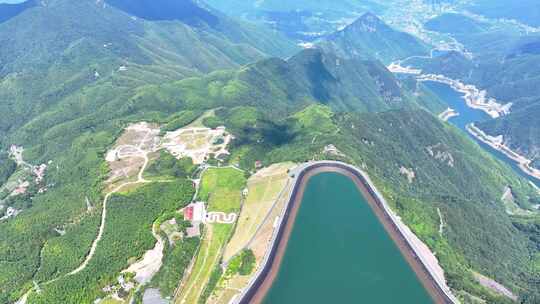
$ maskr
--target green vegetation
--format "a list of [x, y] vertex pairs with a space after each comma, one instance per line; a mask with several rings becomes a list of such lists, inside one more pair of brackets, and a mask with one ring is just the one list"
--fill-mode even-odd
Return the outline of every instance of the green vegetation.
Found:
[[[449, 52], [431, 59], [423, 58], [418, 58], [408, 61], [406, 64], [421, 68], [425, 73], [441, 74], [473, 84], [482, 89], [487, 90], [489, 97], [493, 97], [503, 104], [512, 103], [510, 115], [480, 123], [478, 126], [492, 136], [504, 135], [505, 142], [514, 150], [533, 160], [533, 165], [540, 169], [540, 159], [536, 152], [540, 146], [540, 119], [540, 88], [537, 84], [540, 78], [534, 70], [540, 63], [540, 37], [536, 34], [524, 35], [523, 31], [509, 24], [489, 23], [458, 14], [452, 13], [439, 16], [427, 22], [426, 28], [443, 33], [449, 33], [458, 41], [464, 45], [466, 49], [474, 54], [473, 58], [469, 58], [458, 52]], [[477, 9], [481, 7], [489, 12], [495, 8], [504, 16], [512, 16], [516, 12], [508, 8], [521, 7], [526, 15], [539, 13], [533, 6], [531, 1], [524, 1], [517, 4], [506, 1], [504, 5], [490, 1], [477, 1]]]
[[142, 256], [145, 251], [150, 249], [156, 244], [151, 232], [152, 223], [163, 213], [175, 210], [184, 206], [189, 202], [193, 192], [192, 183], [184, 179], [169, 183], [155, 183], [145, 186], [126, 194], [118, 194], [111, 197], [108, 207], [108, 217], [103, 237], [98, 246], [95, 254], [85, 269], [74, 275], [63, 277], [59, 280], [47, 285], [43, 292], [39, 294], [34, 293], [30, 296], [29, 303], [91, 303], [97, 298], [103, 296], [102, 288], [109, 284], [115, 284], [120, 271], [126, 268], [129, 264]]
[[203, 175], [199, 192], [198, 200], [208, 202], [208, 211], [215, 211], [227, 213], [238, 212], [240, 207], [241, 193], [245, 186], [246, 182], [243, 171], [232, 168], [209, 168]]
[[517, 110], [509, 115], [495, 120], [491, 120], [477, 125], [488, 134], [495, 136], [503, 135], [506, 144], [514, 151], [518, 151], [523, 155], [533, 160], [533, 165], [540, 169], [540, 157], [536, 152], [540, 145], [540, 101], [528, 107]]
[[353, 57], [370, 58], [375, 58], [387, 64], [398, 59], [402, 59], [416, 55], [428, 55], [428, 46], [412, 35], [392, 29], [376, 16], [370, 13], [366, 13], [344, 29], [333, 34], [322, 41], [320, 45], [323, 49], [332, 51], [340, 57], [345, 58]]
[[[517, 204], [526, 208], [537, 195], [526, 180], [517, 177], [508, 167], [493, 158], [453, 127], [442, 123], [423, 110], [408, 111], [400, 110], [371, 114], [332, 114], [324, 107], [311, 106], [289, 117], [271, 121], [289, 131], [292, 135], [275, 145], [270, 138], [264, 138], [265, 145], [250, 144], [248, 133], [240, 136], [233, 152], [241, 151], [243, 159], [253, 159], [252, 154], [267, 164], [288, 160], [302, 161], [312, 159], [341, 159], [367, 169], [394, 208], [406, 222], [432, 250], [436, 252], [446, 272], [450, 285], [457, 290], [464, 290], [489, 300], [493, 303], [505, 303], [504, 299], [497, 297], [478, 285], [470, 273], [471, 269], [483, 273], [512, 288], [533, 289], [523, 277], [534, 278], [530, 268], [538, 240], [528, 238], [530, 233], [515, 228], [515, 220], [506, 214], [500, 198], [505, 186], [510, 185], [515, 193]], [[346, 156], [328, 155], [322, 154], [323, 147], [332, 143]], [[415, 177], [411, 184], [400, 172], [400, 166], [414, 169]], [[222, 116], [228, 127], [238, 123], [225, 111], [216, 113]], [[439, 220], [437, 208], [441, 210], [446, 226], [443, 236], [439, 235]], [[319, 121], [325, 125], [331, 124], [335, 127], [310, 128], [310, 121]], [[258, 112], [256, 125], [268, 118], [262, 112]], [[239, 164], [251, 169], [252, 163]]]
[[[58, 233], [53, 230], [71, 223], [78, 224], [77, 220], [86, 215], [86, 208], [85, 197], [88, 197], [91, 203], [98, 208], [101, 200], [100, 187], [106, 172], [101, 154], [105, 146], [111, 142], [111, 134], [103, 132], [92, 133], [86, 132], [75, 141], [70, 148], [70, 152], [55, 159], [59, 170], [50, 170], [47, 174], [47, 180], [54, 184], [46, 193], [35, 195], [31, 201], [31, 207], [14, 219], [0, 224], [0, 277], [0, 299], [1, 303], [16, 301], [21, 294], [31, 286], [31, 280], [42, 262], [44, 266], [49, 264], [48, 260], [41, 261], [40, 254], [42, 246], [51, 238], [58, 238]], [[64, 256], [67, 265], [82, 259], [89, 249], [89, 242], [86, 247], [67, 250]], [[81, 235], [81, 242], [86, 242], [87, 234], [95, 234], [98, 226], [84, 225], [85, 231], [78, 231]], [[69, 230], [76, 227], [68, 229], [65, 238], [69, 239]], [[78, 256], [68, 256], [73, 252]], [[51, 274], [56, 271], [46, 270]]]
[[327, 133], [338, 132], [337, 128], [334, 124], [332, 119], [334, 114], [329, 107], [320, 105], [312, 105], [307, 107], [303, 110], [297, 113], [293, 116], [296, 121], [295, 127], [297, 128], [296, 132], [305, 132], [312, 133], [315, 135]]
[[177, 159], [169, 153], [161, 150], [159, 158], [154, 161], [152, 161], [145, 172], [145, 177], [159, 177], [160, 179], [169, 177], [176, 178], [183, 178], [190, 177], [194, 172], [196, 168], [191, 158], [187, 158]]
[[[496, 279], [533, 302], [538, 262], [538, 229], [506, 214], [499, 198], [505, 186], [512, 186], [518, 206], [526, 208], [538, 198], [528, 184], [451, 127], [443, 124], [419, 107], [435, 111], [440, 105], [428, 96], [416, 97], [416, 86], [401, 83], [374, 59], [342, 58], [331, 51], [305, 50], [288, 60], [268, 59], [252, 63], [268, 54], [283, 55], [296, 48], [287, 41], [247, 24], [234, 22], [215, 12], [221, 26], [194, 26], [180, 21], [164, 22], [134, 19], [110, 6], [103, 7], [90, 0], [73, 1], [56, 0], [23, 13], [0, 25], [0, 41], [7, 41], [0, 50], [0, 62], [7, 63], [1, 68], [0, 93], [0, 102], [0, 149], [5, 150], [11, 143], [25, 146], [25, 159], [36, 164], [53, 160], [47, 172], [48, 192], [17, 198], [13, 205], [25, 209], [21, 214], [0, 224], [0, 303], [13, 303], [37, 281], [43, 293], [30, 295], [29, 303], [90, 303], [103, 295], [102, 288], [115, 282], [119, 272], [153, 246], [152, 223], [188, 203], [194, 193], [189, 181], [182, 179], [194, 170], [189, 160], [175, 160], [165, 152], [148, 166], [147, 176], [174, 182], [150, 184], [127, 193], [114, 195], [109, 202], [105, 233], [86, 269], [72, 276], [63, 276], [83, 262], [98, 229], [104, 182], [109, 172], [103, 157], [127, 123], [143, 120], [164, 124], [164, 132], [183, 127], [208, 110], [217, 109], [215, 117], [202, 120], [211, 127], [223, 123], [234, 134], [230, 162], [250, 171], [257, 160], [266, 165], [278, 162], [317, 159], [341, 159], [366, 168], [403, 219], [438, 254], [452, 286], [497, 303], [488, 292], [473, 281], [470, 270], [475, 270]], [[511, 50], [503, 46], [518, 41], [507, 33], [473, 36], [466, 45], [475, 52], [495, 37], [485, 52], [508, 51], [478, 64], [487, 72], [471, 74], [504, 101], [516, 101], [516, 110], [534, 103], [536, 76], [526, 67], [533, 67], [537, 56], [533, 41], [525, 41]], [[212, 293], [221, 252], [235, 226], [214, 224], [205, 231], [193, 272], [204, 279], [188, 281], [196, 292], [187, 296], [192, 300]], [[209, 211], [238, 212], [246, 173], [230, 168], [212, 169], [205, 172], [199, 198], [208, 201]], [[167, 250], [166, 265], [154, 283], [169, 294], [196, 244], [187, 241]], [[441, 58], [457, 65], [445, 64], [456, 75], [467, 73], [477, 64], [450, 53]], [[0, 182], [12, 173], [13, 164], [0, 154]], [[411, 184], [399, 173], [400, 166], [413, 169], [417, 175]], [[394, 45], [384, 57], [406, 56], [406, 50]], [[438, 232], [438, 207], [448, 223], [442, 236]], [[333, 144], [344, 154], [322, 154], [325, 146]], [[487, 67], [504, 58], [505, 65], [495, 71]], [[210, 72], [215, 69], [234, 68], [247, 63], [242, 69]], [[506, 76], [518, 81], [501, 84]], [[86, 197], [95, 210], [87, 211]], [[44, 284], [53, 277], [60, 280]]]
[[[224, 247], [231, 237], [234, 230], [234, 225], [226, 224], [209, 224], [204, 233], [194, 266], [186, 282], [183, 287], [181, 295], [176, 299], [176, 303], [181, 303], [185, 300], [188, 303], [199, 303], [211, 295], [221, 275], [221, 270], [219, 266]], [[228, 213], [233, 212], [237, 213], [240, 209], [241, 197], [242, 190], [245, 186], [246, 180], [243, 172], [233, 168], [210, 168], [203, 174], [198, 199], [204, 201], [208, 201], [208, 211], [218, 211]]]
[[15, 171], [17, 167], [16, 163], [10, 158], [6, 152], [0, 152], [0, 186], [4, 184]]
[[188, 125], [197, 119], [202, 113], [199, 111], [194, 111], [186, 110], [172, 115], [166, 119], [167, 123], [161, 128], [162, 132], [173, 131], [179, 129]]
[[187, 238], [172, 246], [167, 247], [162, 267], [152, 280], [149, 286], [159, 288], [162, 297], [172, 297], [174, 292], [185, 273], [186, 270], [197, 251], [200, 242], [199, 238]]
[[[97, 231], [96, 221], [84, 218], [95, 215], [86, 215], [86, 196], [98, 211], [103, 183], [107, 176], [104, 154], [127, 123], [144, 119], [157, 122], [167, 122], [167, 129], [173, 129], [189, 122], [202, 113], [197, 110], [205, 106], [187, 109], [181, 96], [168, 95], [168, 90], [153, 90], [151, 86], [198, 75], [220, 68], [231, 68], [263, 58], [268, 54], [287, 55], [297, 47], [286, 39], [248, 24], [238, 23], [218, 13], [222, 28], [195, 28], [183, 22], [154, 22], [136, 19], [110, 6], [97, 5], [93, 0], [70, 1], [66, 0], [55, 0], [28, 10], [0, 24], [0, 40], [4, 46], [0, 51], [0, 62], [9, 63], [2, 65], [0, 88], [0, 150], [5, 151], [12, 143], [26, 147], [25, 159], [35, 164], [53, 161], [47, 173], [48, 192], [21, 198], [8, 203], [25, 210], [16, 218], [0, 223], [0, 303], [13, 302], [32, 286], [32, 279], [43, 280], [47, 275], [58, 276], [83, 259], [90, 247], [90, 236]], [[0, 181], [10, 174], [12, 162], [5, 162], [3, 152], [0, 158]], [[60, 236], [54, 229], [66, 227], [66, 236]], [[64, 252], [64, 263], [57, 251], [60, 247]], [[44, 260], [39, 257], [43, 248]], [[82, 239], [74, 240], [79, 233]]]
[[97, 229], [99, 226], [101, 217], [100, 213], [96, 210], [90, 214], [86, 215], [78, 221], [68, 225], [64, 235], [59, 235], [55, 238], [49, 239], [45, 244], [41, 253], [41, 266], [35, 276], [35, 279], [40, 282], [45, 282], [58, 277], [75, 269], [83, 262], [88, 250], [97, 234]]
[[219, 280], [223, 274], [223, 272], [222, 268], [218, 265], [217, 265], [210, 277], [207, 284], [204, 289], [198, 300], [197, 304], [202, 304], [206, 303], [209, 297], [211, 296], [219, 281]]
[[204, 126], [208, 127], [209, 128], [214, 129], [218, 127], [223, 125], [223, 121], [218, 118], [214, 116], [210, 116], [212, 117], [208, 117], [204, 118], [203, 122]]
[[252, 250], [250, 249], [245, 249], [237, 256], [231, 260], [228, 266], [227, 270], [226, 275], [229, 276], [236, 274], [244, 275], [248, 275], [252, 273], [255, 267], [256, 260]]

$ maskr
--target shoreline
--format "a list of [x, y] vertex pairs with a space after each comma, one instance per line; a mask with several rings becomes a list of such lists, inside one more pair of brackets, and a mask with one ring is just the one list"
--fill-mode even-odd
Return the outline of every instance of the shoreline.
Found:
[[443, 75], [431, 74], [422, 74], [422, 70], [408, 66], [405, 67], [401, 66], [400, 62], [394, 62], [387, 66], [387, 68], [390, 72], [397, 74], [407, 74], [414, 75], [417, 81], [422, 82], [432, 81], [449, 85], [452, 89], [465, 95], [463, 98], [468, 106], [471, 108], [483, 111], [491, 117], [494, 118], [498, 118], [502, 116], [508, 115], [513, 104], [511, 103], [501, 104], [494, 98], [487, 97], [487, 91], [478, 89], [475, 85], [465, 84], [458, 80], [452, 79]]
[[[280, 224], [273, 237], [273, 244], [260, 268], [251, 280], [249, 285], [233, 303], [245, 304], [250, 303], [262, 303], [278, 273], [291, 234], [294, 227], [296, 217], [303, 198], [303, 194], [310, 178], [318, 174], [326, 172], [334, 172], [342, 174], [350, 178], [356, 185], [399, 250], [423, 286], [435, 303], [459, 303], [446, 284], [443, 273], [434, 255], [430, 252], [432, 259], [426, 253], [427, 247], [402, 223], [400, 218], [393, 213], [382, 196], [375, 188], [367, 175], [359, 169], [344, 163], [328, 161], [308, 163], [298, 168], [293, 191], [290, 195], [288, 204], [283, 213]], [[426, 248], [421, 248], [422, 244]]]
[[457, 111], [449, 107], [444, 111], [438, 115], [438, 118], [446, 122], [450, 119], [454, 117], [456, 117], [460, 115]]
[[467, 85], [457, 80], [452, 79], [442, 75], [430, 74], [422, 74], [417, 77], [417, 81], [423, 82], [432, 81], [447, 84], [455, 90], [465, 95], [462, 97], [470, 108], [481, 110], [493, 118], [497, 118], [509, 114], [512, 103], [504, 104], [505, 105], [499, 103], [493, 98], [487, 97], [487, 91], [478, 89], [475, 85]]
[[528, 175], [537, 179], [540, 180], [540, 170], [535, 168], [531, 167], [532, 160], [528, 159], [507, 147], [503, 142], [502, 136], [497, 138], [492, 136], [487, 135], [485, 132], [477, 127], [476, 127], [474, 123], [467, 125], [466, 129], [473, 137], [484, 143], [488, 145], [494, 149], [502, 153], [517, 163], [521, 170]]

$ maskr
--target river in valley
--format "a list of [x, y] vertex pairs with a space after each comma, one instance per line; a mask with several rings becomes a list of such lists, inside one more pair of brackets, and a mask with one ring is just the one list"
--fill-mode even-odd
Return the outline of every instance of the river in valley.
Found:
[[432, 91], [438, 95], [441, 100], [448, 104], [448, 106], [455, 110], [459, 113], [459, 116], [453, 117], [449, 119], [449, 122], [456, 126], [477, 142], [482, 148], [509, 165], [520, 175], [524, 177], [540, 187], [540, 180], [537, 179], [523, 172], [517, 163], [501, 152], [478, 140], [467, 132], [466, 127], [467, 124], [489, 120], [491, 117], [481, 110], [479, 110], [468, 107], [463, 98], [463, 94], [456, 91], [446, 84], [435, 82], [423, 82]]
[[417, 277], [368, 204], [366, 200], [351, 179], [338, 173], [321, 173], [309, 179], [278, 275], [264, 301], [265, 304], [330, 303], [376, 303], [380, 304], [411, 303], [420, 304], [433, 302]]

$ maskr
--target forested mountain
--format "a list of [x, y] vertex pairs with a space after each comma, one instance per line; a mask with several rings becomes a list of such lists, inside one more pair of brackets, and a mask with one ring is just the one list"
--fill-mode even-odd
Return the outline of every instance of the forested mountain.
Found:
[[[199, 8], [199, 12], [205, 12], [196, 26], [177, 20], [157, 22], [136, 18], [100, 1], [89, 1], [47, 0], [0, 25], [0, 76], [0, 107], [3, 118], [0, 123], [0, 134], [5, 134], [27, 122], [36, 115], [50, 110], [59, 103], [64, 102], [71, 104], [78, 103], [75, 96], [84, 88], [88, 90], [103, 86], [102, 92], [114, 90], [117, 95], [136, 86], [183, 78], [218, 69], [236, 67], [272, 55], [281, 57], [289, 54], [296, 48], [280, 36], [265, 30], [235, 22], [221, 15]], [[187, 0], [175, 3], [194, 4]], [[92, 100], [97, 104], [104, 101]]]
[[387, 64], [394, 60], [406, 58], [415, 55], [428, 55], [428, 47], [418, 39], [409, 34], [392, 29], [376, 16], [370, 13], [366, 13], [359, 18], [354, 22], [343, 29], [324, 38], [320, 45], [324, 49], [330, 50], [342, 57], [347, 58], [353, 57], [368, 58], [375, 58]]
[[495, 136], [503, 135], [506, 145], [521, 155], [525, 156], [529, 159], [533, 160], [533, 166], [540, 169], [540, 102], [536, 102], [529, 106], [517, 109], [507, 116], [478, 124], [478, 126], [488, 134]]
[[[289, 56], [297, 47], [279, 35], [253, 25], [237, 22], [205, 7], [195, 8], [193, 2], [187, 0], [170, 2], [182, 5], [170, 9], [191, 7], [210, 19], [201, 18], [196, 22], [179, 18], [172, 20], [150, 20], [130, 15], [125, 7], [118, 8], [102, 1], [86, 0], [43, 0], [0, 24], [0, 165], [2, 182], [13, 173], [13, 161], [6, 159], [6, 151], [12, 143], [26, 147], [24, 158], [32, 164], [54, 162], [56, 171], [47, 174], [47, 193], [18, 196], [4, 200], [10, 194], [0, 190], [0, 201], [2, 217], [9, 206], [25, 211], [15, 219], [0, 222], [0, 303], [12, 303], [20, 297], [41, 265], [40, 253], [45, 245], [62, 247], [65, 268], [73, 267], [86, 255], [99, 223], [99, 212], [86, 215], [85, 198], [97, 205], [101, 202], [102, 179], [107, 176], [102, 154], [121, 130], [120, 126], [132, 116], [155, 117], [152, 112], [136, 112], [136, 107], [129, 101], [138, 86], [161, 83], [198, 75], [218, 69], [233, 68], [271, 56]], [[164, 114], [178, 110], [162, 104], [151, 104], [152, 108]], [[56, 228], [70, 226], [65, 237], [59, 240]], [[133, 6], [139, 1], [129, 1]], [[29, 189], [35, 194], [39, 189]]]
[[424, 106], [429, 108], [440, 106], [438, 100], [420, 100], [407, 89], [377, 60], [345, 59], [319, 49], [306, 49], [287, 60], [272, 58], [248, 65], [237, 71], [223, 71], [212, 73], [200, 78], [192, 78], [178, 82], [174, 85], [167, 84], [163, 86], [143, 88], [141, 94], [137, 95], [137, 103], [142, 103], [148, 97], [147, 92], [163, 91], [166, 97], [180, 96], [183, 103], [190, 107], [216, 107], [223, 103], [229, 106], [249, 105], [267, 108], [269, 115], [280, 117], [286, 113], [297, 110], [309, 104], [318, 103], [324, 104], [338, 111], [360, 111], [377, 112], [392, 109]]
[[[502, 103], [512, 103], [511, 114], [507, 117], [483, 123], [478, 126], [486, 129], [487, 133], [494, 136], [505, 135], [505, 139], [510, 147], [535, 161], [535, 165], [538, 166], [539, 157], [537, 152], [539, 147], [540, 135], [536, 118], [540, 116], [538, 105], [540, 98], [540, 76], [537, 72], [540, 68], [540, 36], [536, 33], [525, 35], [518, 31], [500, 26], [496, 26], [461, 15], [451, 14], [446, 14], [434, 18], [426, 24], [430, 29], [451, 34], [473, 54], [471, 59], [458, 52], [449, 52], [434, 58], [417, 58], [406, 62], [413, 66], [420, 67], [424, 73], [442, 74], [448, 77], [461, 80], [466, 83], [471, 83], [482, 89], [486, 90], [490, 96], [495, 98]], [[465, 23], [467, 28], [461, 28]]]
[[[224, 125], [234, 138], [224, 165], [234, 165], [252, 173], [258, 160], [264, 165], [285, 161], [303, 162], [314, 159], [339, 159], [366, 169], [395, 211], [438, 256], [452, 289], [462, 299], [477, 299], [496, 304], [510, 301], [480, 286], [473, 277], [472, 270], [490, 276], [522, 296], [523, 303], [532, 304], [538, 291], [538, 222], [509, 213], [500, 196], [509, 187], [513, 193], [513, 207], [528, 213], [539, 200], [535, 189], [461, 133], [425, 110], [441, 109], [441, 103], [414, 81], [396, 79], [377, 58], [386, 61], [415, 54], [425, 54], [425, 46], [410, 36], [390, 29], [372, 14], [363, 15], [357, 22], [320, 42], [321, 47], [295, 52], [296, 46], [276, 33], [234, 20], [196, 1], [44, 0], [0, 24], [0, 181], [17, 178], [16, 163], [4, 152], [12, 143], [25, 148], [21, 155], [27, 163], [48, 165], [43, 188], [21, 196], [9, 197], [9, 193], [0, 192], [0, 203], [23, 210], [19, 215], [0, 222], [0, 303], [13, 303], [30, 290], [27, 303], [92, 303], [108, 295], [106, 289], [117, 282], [121, 272], [155, 244], [151, 225], [191, 201], [194, 190], [186, 174], [194, 168], [184, 168], [170, 157], [158, 165], [151, 160], [152, 177], [166, 182], [151, 183], [110, 196], [103, 237], [86, 268], [73, 272], [84, 262], [99, 231], [110, 168], [104, 158], [128, 124], [143, 121], [154, 123], [167, 132], [187, 125], [205, 113], [214, 113], [201, 121], [208, 127]], [[172, 293], [197, 246], [196, 240], [173, 249], [182, 266], [167, 284]], [[535, 44], [513, 49], [510, 60], [534, 56]], [[160, 176], [159, 167], [171, 162], [180, 176]], [[342, 1], [339, 9], [359, 9], [358, 1]], [[264, 5], [288, 5], [278, 1], [265, 1]], [[19, 173], [28, 165], [20, 160]], [[328, 153], [330, 144], [340, 153]]]

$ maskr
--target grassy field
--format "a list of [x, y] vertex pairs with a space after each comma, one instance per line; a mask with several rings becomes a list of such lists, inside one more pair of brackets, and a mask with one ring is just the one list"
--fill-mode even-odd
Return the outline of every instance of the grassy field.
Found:
[[255, 253], [256, 263], [259, 263], [267, 249], [269, 237], [272, 233], [274, 220], [280, 213], [284, 205], [285, 198], [290, 190], [290, 184], [287, 183], [288, 177], [287, 171], [296, 165], [290, 162], [285, 162], [272, 165], [259, 171], [254, 175], [250, 177], [247, 183], [248, 195], [242, 207], [242, 209], [234, 234], [226, 248], [223, 259], [230, 262], [229, 267], [220, 281], [217, 289], [208, 302], [210, 304], [228, 304], [235, 295], [248, 284], [251, 275], [243, 275], [232, 270], [234, 262], [238, 257], [236, 254], [240, 252], [250, 243], [249, 247]]
[[215, 110], [208, 110], [188, 125], [186, 128], [200, 128], [205, 127], [204, 122], [203, 124], [204, 119], [215, 116]]
[[271, 209], [273, 205], [286, 185], [288, 179], [287, 170], [294, 166], [294, 163], [283, 163], [275, 164], [258, 172], [248, 179], [248, 195], [242, 209], [235, 232], [224, 253], [224, 260], [227, 261], [243, 249], [253, 237]]
[[[229, 239], [234, 227], [233, 225], [217, 224], [210, 224], [205, 226], [205, 233], [201, 241], [201, 246], [193, 268], [182, 289], [181, 293], [175, 301], [175, 303], [198, 303], [201, 296], [210, 278], [212, 273], [221, 260], [223, 249]], [[238, 170], [231, 168], [213, 168], [206, 171], [202, 178], [199, 200], [207, 201], [209, 211], [234, 212], [238, 212], [241, 204], [241, 193], [245, 185], [245, 180], [244, 173]]]
[[123, 302], [110, 297], [105, 299], [104, 299], [99, 303], [102, 304], [121, 304], [125, 302]]
[[199, 193], [198, 200], [204, 201], [208, 202], [207, 211], [234, 212], [238, 212], [240, 208], [241, 193], [245, 186], [246, 182], [243, 171], [232, 168], [210, 168], [205, 172], [201, 182], [201, 188]]

